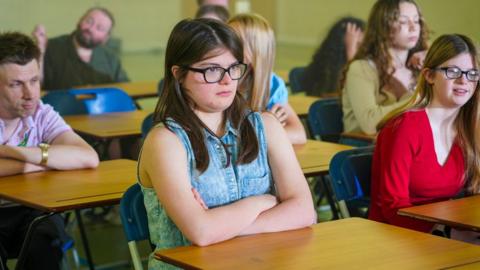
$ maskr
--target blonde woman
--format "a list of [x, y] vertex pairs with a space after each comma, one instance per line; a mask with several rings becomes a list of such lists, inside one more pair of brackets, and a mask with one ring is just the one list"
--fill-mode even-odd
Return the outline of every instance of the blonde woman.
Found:
[[[480, 140], [478, 142], [480, 117], [479, 104], [479, 76], [477, 51], [471, 40], [464, 35], [442, 35], [434, 42], [425, 59], [424, 67], [421, 72], [415, 94], [409, 103], [393, 112], [383, 121], [384, 125], [379, 134], [373, 159], [372, 174], [371, 204], [369, 218], [378, 221], [425, 232], [431, 231], [434, 223], [398, 216], [398, 209], [452, 198], [463, 190], [467, 195], [480, 193]], [[452, 237], [457, 238], [463, 233], [452, 229]]]
[[267, 20], [259, 15], [253, 14], [242, 14], [231, 18], [228, 23], [237, 33], [244, 42], [244, 61], [249, 67], [245, 76], [242, 80], [239, 88], [247, 99], [249, 104], [254, 111], [267, 111], [273, 114], [282, 124], [292, 144], [302, 144], [306, 142], [306, 134], [303, 126], [299, 118], [288, 103], [288, 92], [282, 79], [272, 72], [275, 59], [275, 39], [273, 30]]

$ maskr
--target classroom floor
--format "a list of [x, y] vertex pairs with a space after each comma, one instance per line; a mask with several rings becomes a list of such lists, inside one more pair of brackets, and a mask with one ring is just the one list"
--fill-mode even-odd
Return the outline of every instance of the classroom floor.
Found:
[[[95, 219], [84, 218], [85, 225], [94, 262], [97, 266], [96, 269], [111, 270], [118, 270], [133, 269], [129, 263], [130, 259], [130, 255], [122, 227], [117, 214], [109, 214], [106, 219], [99, 218]], [[132, 81], [145, 81], [158, 80], [163, 77], [164, 51], [145, 53], [127, 53], [121, 56], [124, 67]], [[286, 45], [279, 44], [277, 48], [277, 56], [275, 70], [289, 70], [293, 67], [300, 66], [304, 66], [308, 63], [315, 48], [311, 47]], [[68, 229], [73, 238], [74, 236], [76, 249], [80, 258], [80, 265], [76, 267], [71, 250], [67, 254], [67, 260], [70, 269], [87, 269], [83, 254], [82, 242], [74, 219]], [[331, 217], [328, 207], [319, 207], [319, 220], [329, 220]], [[148, 243], [140, 243], [140, 254], [146, 259], [149, 254], [149, 248]], [[148, 107], [154, 106], [156, 99], [149, 99], [139, 102]], [[10, 269], [13, 269], [14, 262], [9, 262]], [[146, 269], [146, 260], [144, 269]], [[114, 207], [113, 211], [117, 211]]]

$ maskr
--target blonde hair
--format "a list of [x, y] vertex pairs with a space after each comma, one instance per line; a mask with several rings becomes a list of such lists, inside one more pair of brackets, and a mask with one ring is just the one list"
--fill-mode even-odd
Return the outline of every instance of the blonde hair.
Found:
[[[425, 74], [438, 67], [445, 62], [463, 53], [468, 53], [472, 58], [476, 69], [479, 65], [477, 51], [472, 40], [464, 35], [455, 34], [449, 35], [442, 35], [434, 41], [426, 56], [424, 63], [424, 68], [419, 77], [418, 83], [414, 94], [407, 104], [389, 113], [378, 125], [376, 129], [381, 129], [389, 120], [394, 119], [409, 110], [422, 109], [428, 106], [433, 101], [433, 87], [425, 78]], [[454, 127], [457, 132], [458, 141], [463, 151], [466, 172], [465, 179], [467, 180], [466, 191], [469, 193], [480, 193], [480, 133], [479, 129], [480, 117], [479, 103], [480, 95], [480, 84], [478, 81], [473, 95], [468, 102], [461, 107], [457, 116], [454, 122]]]
[[228, 23], [235, 31], [243, 41], [244, 45], [244, 58], [249, 60], [249, 67], [239, 86], [239, 90], [245, 95], [251, 108], [255, 111], [261, 111], [265, 110], [270, 94], [270, 83], [275, 57], [275, 39], [273, 30], [267, 20], [258, 14], [240, 14], [230, 19]]

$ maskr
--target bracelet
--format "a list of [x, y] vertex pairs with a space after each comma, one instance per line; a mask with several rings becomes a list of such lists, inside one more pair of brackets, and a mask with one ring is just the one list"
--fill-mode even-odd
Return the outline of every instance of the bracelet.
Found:
[[43, 166], [47, 165], [48, 159], [48, 150], [50, 146], [49, 144], [45, 143], [41, 143], [37, 146], [40, 148], [41, 152], [41, 158], [40, 165], [44, 165]]

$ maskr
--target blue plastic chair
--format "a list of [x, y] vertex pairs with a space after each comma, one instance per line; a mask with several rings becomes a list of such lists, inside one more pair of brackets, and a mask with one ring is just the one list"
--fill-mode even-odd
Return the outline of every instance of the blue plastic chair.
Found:
[[127, 112], [136, 110], [135, 104], [132, 98], [122, 90], [117, 88], [93, 88], [91, 89], [81, 89], [59, 90], [49, 92], [42, 98], [43, 102], [49, 104], [62, 115], [83, 114], [89, 114], [93, 115], [106, 113], [119, 112]]
[[144, 204], [141, 188], [138, 184], [134, 184], [125, 192], [120, 202], [120, 215], [127, 240], [133, 264], [135, 270], [141, 270], [143, 269], [141, 260], [136, 243], [136, 241], [149, 240], [149, 232], [147, 215]]
[[143, 138], [145, 138], [152, 127], [153, 125], [153, 113], [147, 115], [145, 119], [143, 120], [142, 125], [142, 129], [141, 127], [142, 133]]
[[[367, 146], [339, 152], [332, 158], [330, 163], [329, 172], [331, 179], [331, 185], [340, 208], [340, 212], [344, 218], [350, 217], [351, 210], [368, 209], [370, 202], [371, 165], [374, 147], [372, 146]], [[366, 213], [360, 216], [366, 217]]]
[[164, 85], [164, 79], [162, 79], [164, 78], [160, 79], [157, 85], [158, 96], [162, 96], [161, 95], [163, 91]]
[[309, 127], [310, 133], [315, 139], [320, 140], [334, 142], [338, 142], [341, 134], [343, 130], [343, 119], [342, 121], [343, 114], [341, 106], [338, 98], [329, 98], [327, 99], [321, 99], [316, 101], [310, 106], [308, 114], [307, 121]]
[[302, 89], [302, 82], [303, 78], [302, 78], [306, 67], [295, 67], [290, 70], [290, 71], [288, 75], [290, 88], [292, 93], [297, 93], [305, 91], [307, 89]]
[[359, 147], [370, 146], [372, 142], [355, 138], [342, 136], [343, 128], [343, 112], [338, 98], [325, 98], [314, 102], [309, 108], [309, 112], [307, 117], [307, 121], [310, 133], [313, 138], [320, 140], [344, 144]]

